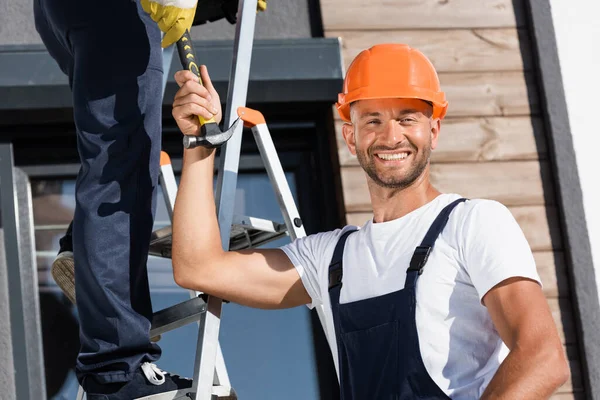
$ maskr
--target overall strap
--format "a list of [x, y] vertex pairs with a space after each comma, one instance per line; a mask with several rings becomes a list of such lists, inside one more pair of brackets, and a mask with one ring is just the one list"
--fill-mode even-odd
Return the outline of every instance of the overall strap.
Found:
[[336, 334], [336, 340], [338, 352], [338, 362], [341, 369], [342, 361], [342, 354], [341, 331], [339, 309], [339, 301], [342, 284], [343, 268], [343, 255], [346, 241], [350, 234], [354, 233], [357, 229], [353, 229], [345, 232], [341, 235], [336, 246], [329, 266], [329, 293], [334, 325], [334, 330]]
[[339, 300], [339, 290], [341, 289], [343, 273], [342, 263], [344, 250], [346, 241], [349, 235], [355, 232], [357, 230], [355, 229], [344, 232], [339, 238], [334, 251], [329, 267], [329, 287], [330, 296], [333, 288], [338, 290], [337, 294]]
[[466, 198], [461, 198], [447, 205], [438, 215], [430, 227], [421, 243], [414, 251], [407, 273], [405, 285], [405, 288], [414, 287], [415, 284], [418, 277], [422, 272], [424, 267], [438, 237], [443, 230], [447, 223], [451, 212], [457, 205], [467, 200]]
[[329, 267], [329, 294], [336, 332], [339, 330], [339, 315], [338, 311], [340, 294], [342, 285], [343, 267], [342, 263], [345, 244], [348, 236], [357, 230], [350, 230], [341, 235], [335, 248]]

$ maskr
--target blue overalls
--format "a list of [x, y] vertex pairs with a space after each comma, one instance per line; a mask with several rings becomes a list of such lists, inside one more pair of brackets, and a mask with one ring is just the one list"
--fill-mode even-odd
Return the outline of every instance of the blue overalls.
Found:
[[449, 399], [428, 374], [421, 357], [415, 318], [416, 300], [416, 282], [424, 266], [437, 238], [445, 226], [454, 207], [467, 199], [462, 198], [455, 201], [444, 208], [432, 223], [421, 244], [415, 250], [408, 269], [404, 288], [398, 291], [376, 297], [344, 304], [339, 303], [343, 272], [342, 260], [346, 240], [353, 231], [345, 232], [340, 238], [336, 246], [329, 269], [329, 293], [332, 307], [338, 352], [341, 400], [391, 399], [395, 400], [414, 399]]

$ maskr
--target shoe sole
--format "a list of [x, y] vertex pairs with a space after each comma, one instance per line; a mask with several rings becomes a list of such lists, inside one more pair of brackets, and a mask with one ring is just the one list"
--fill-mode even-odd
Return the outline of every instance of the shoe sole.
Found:
[[167, 400], [190, 399], [187, 394], [190, 393], [191, 388], [183, 389], [151, 395], [137, 398], [133, 400]]
[[71, 252], [65, 252], [60, 254], [59, 254], [52, 264], [51, 273], [55, 281], [69, 300], [76, 305], [75, 287], [74, 260]]
[[[75, 283], [74, 260], [72, 252], [63, 252], [58, 255], [52, 264], [51, 271], [52, 277], [65, 295], [75, 306], [76, 304]], [[161, 338], [161, 334], [150, 339], [153, 342], [158, 342]]]

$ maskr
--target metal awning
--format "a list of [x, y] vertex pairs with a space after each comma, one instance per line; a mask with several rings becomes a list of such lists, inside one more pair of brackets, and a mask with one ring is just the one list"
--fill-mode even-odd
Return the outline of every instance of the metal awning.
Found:
[[[299, 39], [256, 40], [254, 44], [247, 102], [252, 103], [312, 101], [334, 102], [342, 86], [343, 74], [343, 67], [339, 40], [334, 38], [309, 38]], [[12, 45], [0, 47], [0, 111], [70, 108], [72, 104], [68, 80], [42, 45]], [[214, 86], [224, 99], [226, 95], [233, 53], [233, 41], [195, 41], [194, 45], [199, 61], [208, 66]], [[177, 88], [172, 75], [181, 68], [178, 57], [174, 56], [165, 95], [165, 104], [170, 103]]]

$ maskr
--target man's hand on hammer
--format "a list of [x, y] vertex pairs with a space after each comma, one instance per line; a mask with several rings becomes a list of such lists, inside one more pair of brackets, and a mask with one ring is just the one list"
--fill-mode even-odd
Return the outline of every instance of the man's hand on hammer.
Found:
[[200, 129], [199, 115], [207, 119], [214, 118], [217, 124], [221, 121], [222, 117], [221, 100], [211, 81], [206, 66], [202, 65], [200, 68], [200, 72], [203, 85], [199, 82], [198, 76], [188, 70], [180, 70], [174, 76], [177, 83], [180, 88], [177, 92], [174, 100], [172, 114], [179, 128], [184, 135], [199, 135]]

